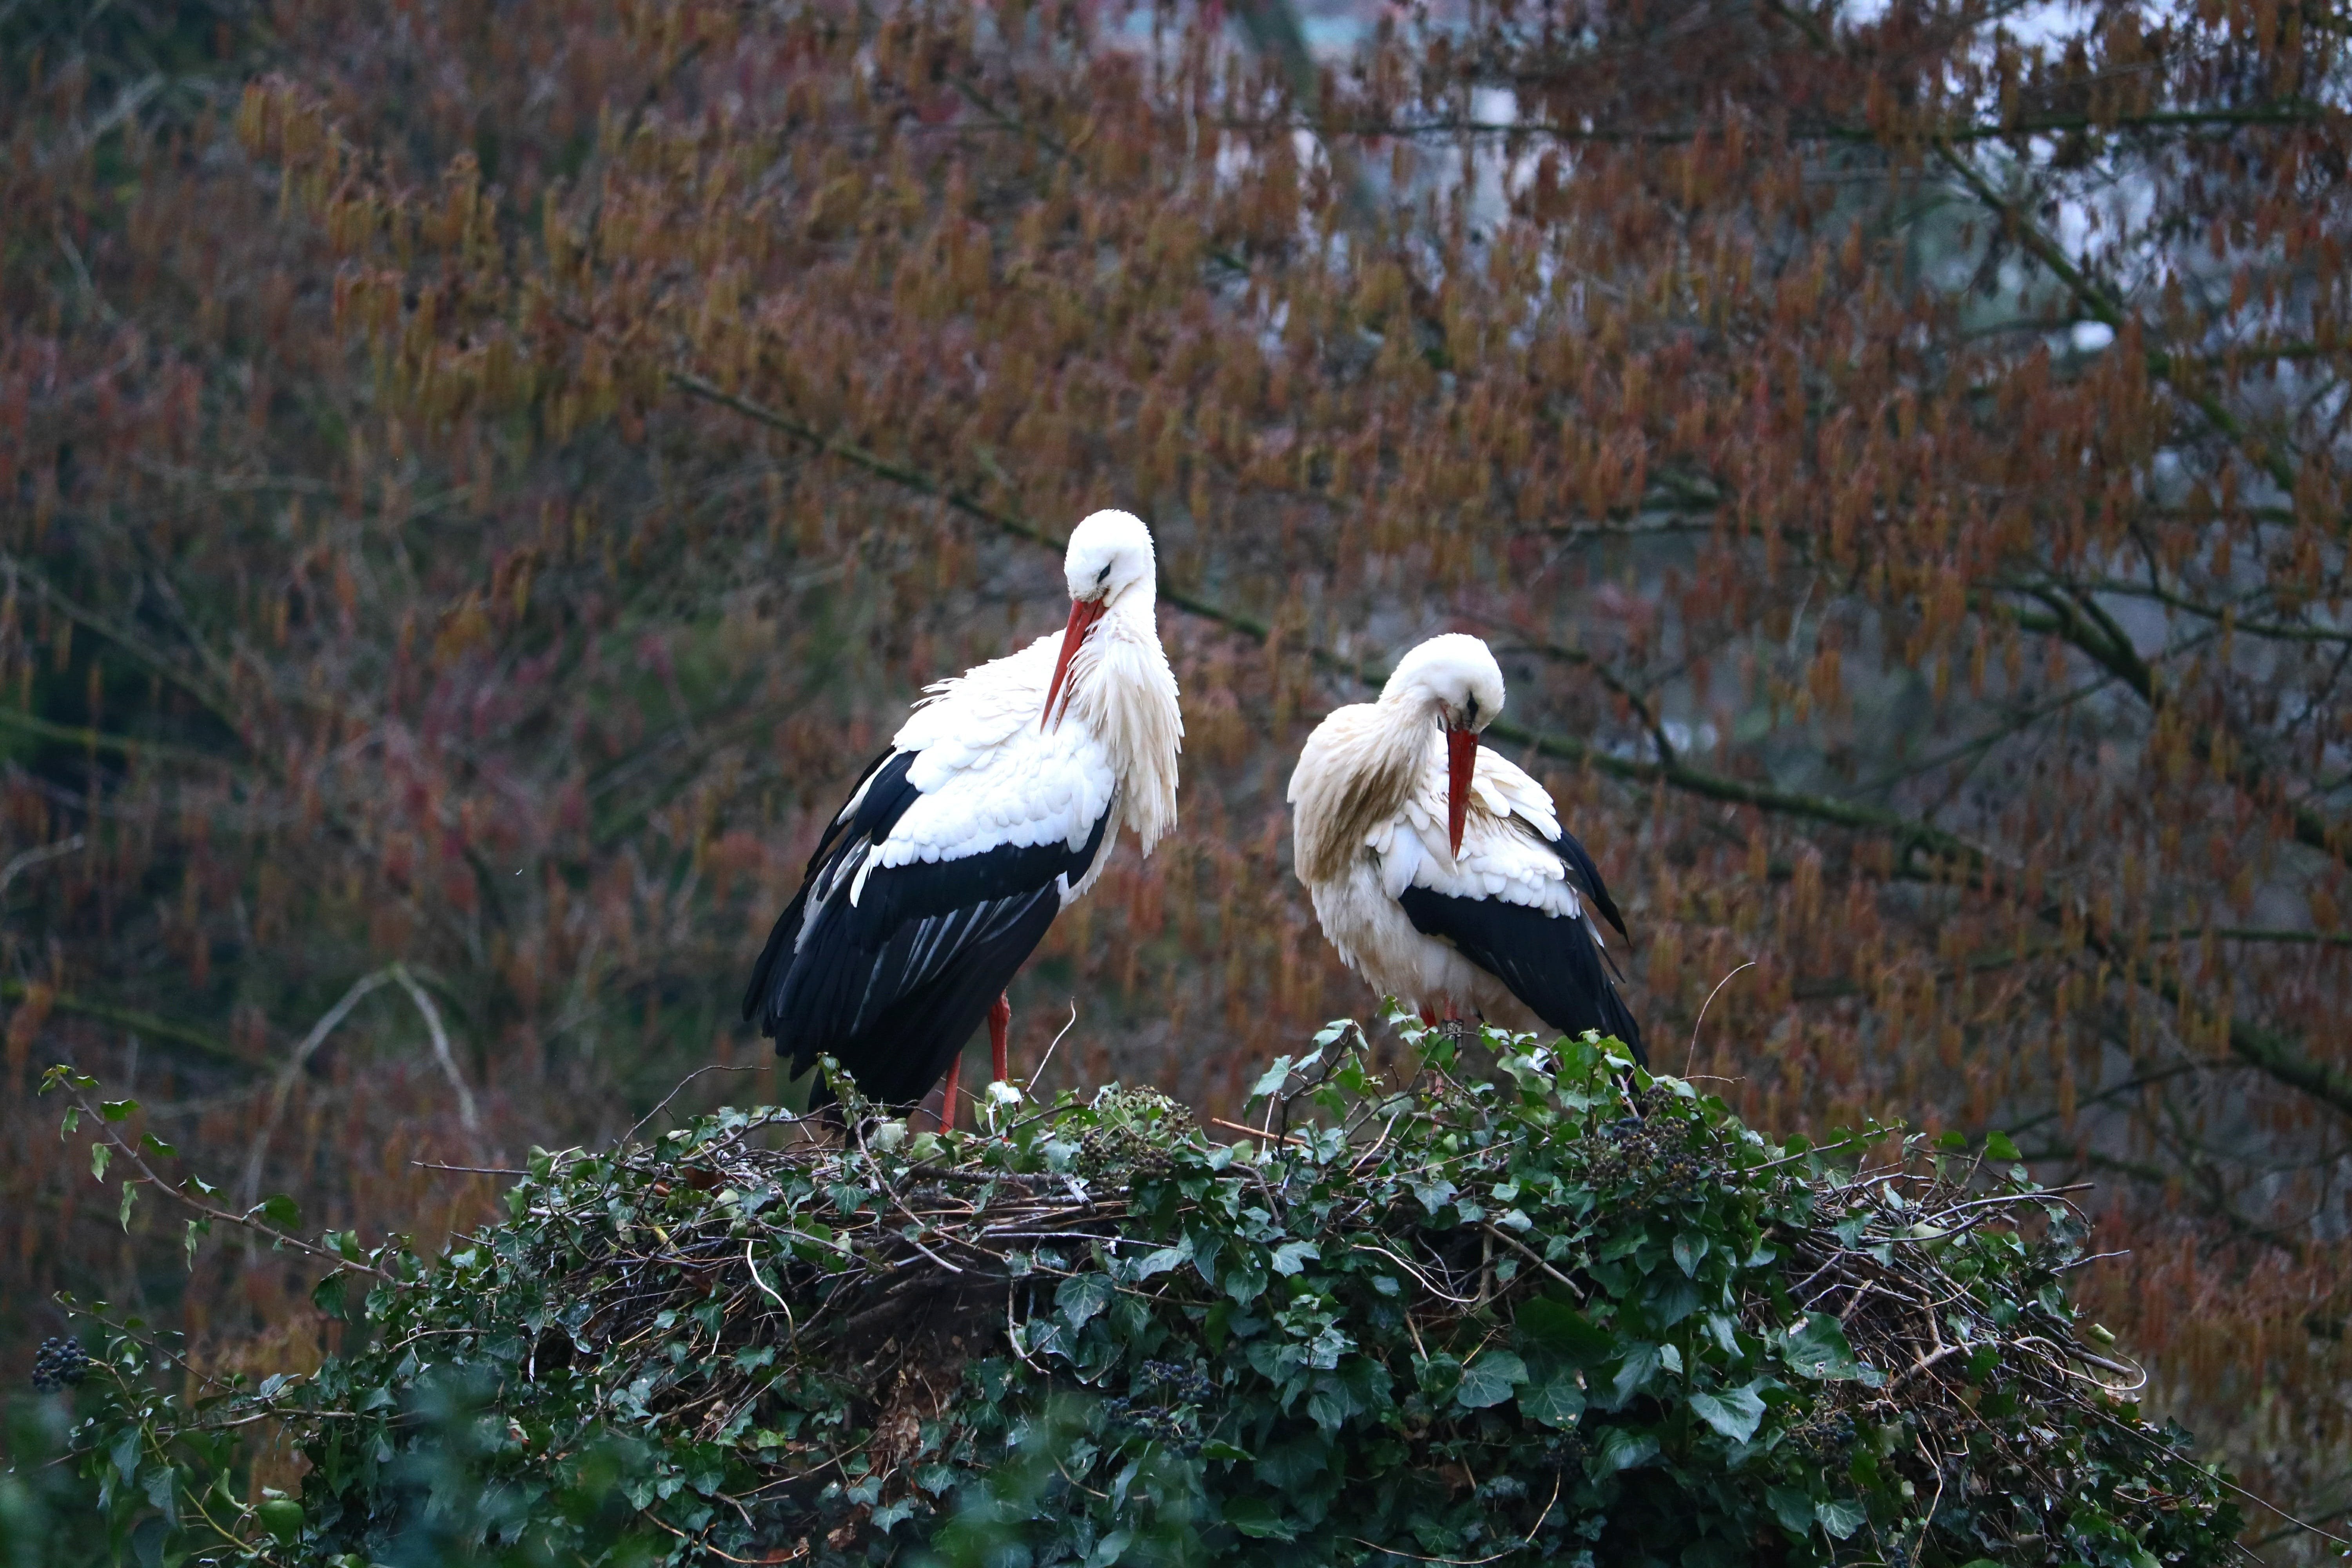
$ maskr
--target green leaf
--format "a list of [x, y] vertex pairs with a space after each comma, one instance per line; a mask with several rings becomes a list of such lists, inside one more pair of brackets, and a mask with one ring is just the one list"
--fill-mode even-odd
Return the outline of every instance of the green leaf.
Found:
[[1482, 1355], [1464, 1368], [1454, 1395], [1455, 1402], [1465, 1408], [1475, 1409], [1499, 1405], [1511, 1397], [1514, 1386], [1528, 1382], [1528, 1374], [1523, 1359], [1509, 1351], [1492, 1351]]
[[1986, 1153], [1989, 1158], [2006, 1163], [2018, 1161], [2021, 1157], [2014, 1142], [2003, 1132], [1996, 1131], [1989, 1134], [1986, 1144]]
[[1804, 1490], [1770, 1485], [1766, 1489], [1766, 1499], [1777, 1520], [1786, 1531], [1800, 1536], [1808, 1535], [1814, 1521], [1812, 1500]]
[[1765, 1405], [1752, 1384], [1717, 1394], [1696, 1391], [1689, 1396], [1691, 1407], [1711, 1428], [1735, 1442], [1745, 1443], [1752, 1437], [1765, 1413]]
[[1563, 1429], [1573, 1427], [1586, 1407], [1586, 1397], [1573, 1373], [1564, 1371], [1539, 1384], [1531, 1382], [1518, 1390], [1517, 1401], [1519, 1409], [1527, 1416], [1544, 1425]]
[[1458, 1359], [1441, 1351], [1416, 1363], [1416, 1381], [1423, 1393], [1434, 1399], [1441, 1399], [1450, 1394], [1459, 1384], [1463, 1367]]
[[1710, 1247], [1709, 1238], [1703, 1232], [1685, 1231], [1676, 1233], [1672, 1245], [1673, 1256], [1685, 1276], [1695, 1276], [1697, 1266], [1706, 1256]]
[[171, 1144], [161, 1139], [152, 1132], [143, 1132], [140, 1140], [141, 1147], [147, 1152], [166, 1158], [176, 1157], [176, 1149]]
[[1291, 1073], [1292, 1058], [1286, 1055], [1281, 1055], [1254, 1084], [1247, 1098], [1252, 1100], [1267, 1098], [1279, 1091]]
[[301, 1220], [299, 1207], [289, 1195], [280, 1193], [267, 1196], [257, 1207], [264, 1219], [282, 1231], [290, 1232], [299, 1226]]
[[1521, 1335], [1530, 1342], [1556, 1354], [1574, 1367], [1590, 1368], [1612, 1359], [1618, 1352], [1615, 1338], [1572, 1306], [1548, 1297], [1535, 1297], [1519, 1303], [1514, 1321]]
[[1222, 1439], [1211, 1438], [1202, 1442], [1200, 1451], [1202, 1457], [1208, 1459], [1241, 1462], [1254, 1461], [1255, 1456], [1247, 1450]]
[[1222, 1278], [1222, 1286], [1225, 1293], [1239, 1304], [1245, 1306], [1264, 1293], [1268, 1282], [1264, 1270], [1253, 1265], [1237, 1265], [1225, 1269]]
[[210, 1234], [211, 1221], [208, 1217], [186, 1221], [184, 1245], [187, 1267], [193, 1271], [196, 1259], [197, 1243], [200, 1237]]
[[1800, 1375], [1818, 1381], [1861, 1381], [1874, 1385], [1879, 1374], [1857, 1360], [1839, 1321], [1825, 1312], [1814, 1311], [1786, 1333], [1782, 1347], [1790, 1368]]
[[1136, 1272], [1135, 1280], [1139, 1282], [1163, 1273], [1173, 1271], [1191, 1260], [1193, 1249], [1187, 1238], [1177, 1245], [1158, 1248], [1145, 1258]]
[[299, 1542], [302, 1532], [303, 1512], [300, 1503], [295, 1500], [281, 1498], [263, 1501], [256, 1510], [257, 1517], [279, 1545], [293, 1546]]
[[140, 1109], [139, 1102], [134, 1100], [126, 1099], [118, 1100], [101, 1100], [100, 1109], [104, 1119], [108, 1123], [118, 1123], [124, 1121]]
[[1634, 1394], [1646, 1391], [1663, 1363], [1658, 1346], [1646, 1342], [1637, 1342], [1628, 1347], [1613, 1382], [1613, 1395], [1619, 1406]]
[[1074, 1276], [1062, 1281], [1055, 1293], [1055, 1310], [1074, 1331], [1081, 1328], [1091, 1319], [1104, 1310], [1114, 1294], [1114, 1288], [1108, 1278], [1097, 1272]]
[[1297, 1525], [1284, 1517], [1272, 1501], [1261, 1496], [1251, 1495], [1229, 1499], [1223, 1504], [1223, 1521], [1246, 1536], [1258, 1539], [1273, 1539], [1286, 1542], [1296, 1540]]
[[1660, 1452], [1656, 1437], [1649, 1433], [1635, 1434], [1622, 1427], [1612, 1426], [1606, 1429], [1587, 1465], [1589, 1472], [1595, 1480], [1643, 1465]]
[[1276, 1247], [1270, 1259], [1271, 1265], [1276, 1273], [1286, 1277], [1297, 1275], [1302, 1271], [1306, 1260], [1319, 1260], [1319, 1249], [1315, 1243], [1307, 1241], [1289, 1241]]
[[344, 1271], [339, 1269], [320, 1280], [310, 1294], [315, 1307], [330, 1318], [340, 1319], [344, 1315], [347, 1300], [348, 1277]]
[[93, 1142], [90, 1153], [90, 1170], [94, 1179], [102, 1182], [110, 1163], [111, 1152], [110, 1146], [102, 1142]]
[[1815, 1504], [1816, 1515], [1823, 1530], [1832, 1538], [1842, 1541], [1853, 1536], [1862, 1526], [1867, 1517], [1858, 1500], [1820, 1501]]
[[126, 1234], [134, 1204], [140, 1186], [136, 1181], [124, 1183], [119, 1211], [119, 1220], [121, 1230]]

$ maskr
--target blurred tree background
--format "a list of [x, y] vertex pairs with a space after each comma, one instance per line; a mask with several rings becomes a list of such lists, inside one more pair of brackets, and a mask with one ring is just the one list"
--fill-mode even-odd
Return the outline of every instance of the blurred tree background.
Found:
[[[2352, 31], [2336, 6], [2287, 0], [1633, 0], [1415, 6], [694, 0], [121, 0], [110, 6], [0, 4], [0, 1342], [13, 1401], [65, 1288], [184, 1326], [211, 1366], [299, 1367], [321, 1349], [301, 1269], [230, 1247], [184, 1265], [175, 1223], [149, 1205], [122, 1229], [29, 1091], [52, 1059], [95, 1073], [235, 1197], [289, 1192], [313, 1223], [438, 1239], [487, 1205], [525, 1148], [611, 1139], [699, 1065], [697, 1106], [776, 1094], [765, 1048], [735, 1020], [745, 972], [827, 815], [920, 686], [1059, 624], [1058, 538], [1095, 506], [1136, 510], [1161, 541], [1164, 631], [1185, 693], [1183, 828], [1146, 864], [1127, 849], [1015, 986], [1016, 1057], [1086, 1080], [1154, 1081], [1208, 1115], [1234, 1114], [1248, 1076], [1328, 1016], [1369, 1011], [1290, 879], [1282, 785], [1306, 730], [1427, 633], [1480, 632], [1513, 682], [1496, 742], [1547, 780], [1629, 912], [1633, 1000], [1664, 1068], [1712, 1075], [1742, 1115], [1784, 1135], [1872, 1114], [2020, 1140], [2048, 1178], [2084, 1178], [2116, 1247], [2082, 1284], [2177, 1414], [2267, 1496], [2323, 1523], [2352, 1505], [2352, 616], [2348, 612]], [[2321, 1544], [2252, 1509], [2251, 1537], [2284, 1561]]]

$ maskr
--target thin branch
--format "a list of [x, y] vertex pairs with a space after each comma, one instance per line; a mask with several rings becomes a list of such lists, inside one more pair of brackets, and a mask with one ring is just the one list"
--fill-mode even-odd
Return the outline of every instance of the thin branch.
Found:
[[457, 1067], [439, 1012], [427, 992], [420, 985], [404, 963], [391, 965], [388, 975], [404, 988], [425, 1018], [435, 1057], [457, 1096], [461, 1123], [469, 1134], [479, 1133], [479, 1121], [474, 1098]]
[[0, 899], [5, 899], [7, 888], [20, 873], [50, 860], [59, 858], [81, 849], [85, 844], [84, 836], [77, 832], [64, 840], [19, 852], [0, 868]]
[[[47, 990], [47, 1004], [53, 1010], [63, 1011], [124, 1027], [142, 1036], [187, 1046], [226, 1065], [251, 1071], [256, 1065], [232, 1045], [193, 1027], [149, 1013], [78, 996], [62, 991]], [[21, 1003], [29, 999], [35, 987], [23, 980], [0, 978], [0, 1000]]]
[[249, 1206], [259, 1199], [258, 1188], [268, 1148], [283, 1117], [293, 1088], [309, 1060], [329, 1035], [367, 994], [394, 978], [391, 968], [384, 968], [362, 977], [320, 1017], [289, 1056], [274, 1084], [269, 1109], [250, 1144], [239, 1190], [240, 1200]]

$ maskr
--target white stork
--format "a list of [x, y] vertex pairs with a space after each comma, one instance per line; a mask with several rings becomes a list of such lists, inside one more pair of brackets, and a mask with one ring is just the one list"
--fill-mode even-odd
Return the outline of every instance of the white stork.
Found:
[[[1085, 518], [1069, 539], [1065, 569], [1072, 606], [1065, 631], [931, 687], [831, 823], [756, 964], [743, 1010], [803, 1073], [823, 1056], [833, 1056], [874, 1102], [911, 1106], [949, 1071], [943, 1122], [954, 1120], [955, 1063], [978, 1024], [990, 1022], [995, 1077], [1006, 1077], [1007, 984], [1060, 910], [1092, 887], [1123, 826], [1134, 828], [1145, 855], [1173, 825], [1181, 725], [1175, 680], [1156, 633], [1154, 551], [1146, 525], [1129, 513], [1106, 510]], [[812, 1106], [832, 1102], [832, 1087], [819, 1084]]]
[[1422, 643], [1401, 659], [1376, 702], [1341, 707], [1325, 719], [1307, 741], [1286, 790], [1294, 814], [1294, 868], [1310, 892], [1321, 927], [1344, 961], [1379, 991], [1419, 1010], [1428, 1022], [1466, 1014], [1518, 1029], [1545, 1026], [1570, 1037], [1593, 1028], [1622, 1040], [1645, 1062], [1638, 1025], [1617, 992], [1593, 911], [1623, 934], [1623, 921], [1585, 847], [1560, 826], [1553, 802], [1538, 782], [1476, 739], [1505, 704], [1502, 674], [1486, 643], [1467, 635], [1444, 635]]

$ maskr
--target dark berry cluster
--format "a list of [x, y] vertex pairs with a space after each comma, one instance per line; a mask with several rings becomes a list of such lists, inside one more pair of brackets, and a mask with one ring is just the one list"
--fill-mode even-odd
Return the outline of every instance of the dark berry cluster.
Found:
[[1183, 1137], [1194, 1126], [1189, 1110], [1155, 1089], [1114, 1089], [1097, 1099], [1096, 1107], [1101, 1121], [1082, 1137], [1076, 1163], [1079, 1173], [1092, 1179], [1113, 1172], [1145, 1177], [1161, 1173], [1170, 1163], [1168, 1144]]
[[1596, 1186], [1634, 1185], [1652, 1196], [1672, 1199], [1696, 1195], [1714, 1168], [1696, 1142], [1698, 1131], [1684, 1121], [1661, 1114], [1666, 1108], [1666, 1098], [1654, 1089], [1642, 1096], [1643, 1117], [1627, 1117], [1601, 1128], [1589, 1164], [1590, 1177]]
[[1788, 1441], [1798, 1451], [1816, 1460], [1832, 1460], [1850, 1451], [1855, 1442], [1856, 1427], [1851, 1413], [1843, 1409], [1832, 1408], [1815, 1412], [1789, 1429]]
[[86, 1378], [91, 1361], [79, 1342], [69, 1338], [52, 1338], [43, 1342], [38, 1350], [32, 1379], [35, 1389], [48, 1392], [79, 1384]]
[[1108, 1430], [1124, 1436], [1136, 1436], [1171, 1445], [1186, 1456], [1197, 1451], [1192, 1408], [1207, 1403], [1215, 1394], [1215, 1386], [1204, 1373], [1183, 1363], [1146, 1360], [1138, 1369], [1129, 1395], [1105, 1400], [1102, 1410]]

